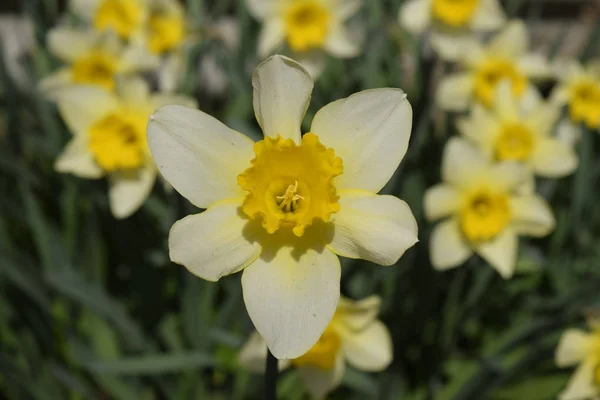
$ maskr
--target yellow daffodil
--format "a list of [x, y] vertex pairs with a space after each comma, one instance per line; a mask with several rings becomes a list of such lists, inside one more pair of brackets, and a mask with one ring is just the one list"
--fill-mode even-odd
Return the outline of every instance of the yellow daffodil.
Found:
[[147, 70], [158, 67], [158, 59], [146, 51], [143, 47], [132, 45], [124, 46], [119, 39], [110, 33], [104, 34], [89, 30], [83, 31], [65, 27], [58, 27], [48, 33], [47, 42], [50, 52], [66, 64], [51, 75], [43, 79], [40, 83], [41, 90], [51, 97], [53, 92], [69, 85], [95, 85], [111, 91], [115, 89], [117, 75]]
[[570, 121], [574, 124], [584, 124], [591, 129], [600, 129], [600, 60], [596, 60], [592, 61], [585, 67], [576, 61], [572, 60], [571, 61], [562, 63], [557, 63], [557, 74], [558, 84], [552, 93], [551, 98], [553, 102], [560, 106], [567, 105]]
[[534, 90], [535, 96], [531, 96], [529, 104], [514, 98], [511, 93], [510, 83], [504, 80], [498, 87], [492, 109], [487, 109], [479, 104], [475, 104], [470, 116], [458, 120], [458, 130], [468, 139], [478, 146], [481, 151], [492, 161], [517, 161], [523, 163], [537, 175], [555, 178], [564, 176], [573, 172], [578, 164], [578, 157], [571, 146], [551, 135], [553, 129], [560, 115], [560, 110], [553, 105], [544, 103], [538, 92]]
[[394, 196], [376, 195], [390, 178], [406, 152], [410, 135], [412, 111], [404, 93], [398, 89], [382, 89], [365, 91], [327, 105], [314, 116], [310, 132], [301, 137], [300, 125], [310, 100], [314, 82], [306, 70], [293, 60], [280, 56], [273, 56], [257, 67], [253, 77], [255, 114], [265, 139], [255, 143], [247, 137], [229, 128], [203, 112], [176, 106], [165, 106], [152, 115], [148, 127], [148, 141], [151, 152], [162, 175], [181, 194], [197, 206], [208, 210], [180, 220], [172, 227], [169, 238], [170, 258], [209, 282], [243, 270], [242, 282], [244, 301], [253, 323], [277, 358], [296, 358], [308, 351], [318, 340], [332, 318], [339, 300], [340, 266], [337, 255], [368, 260], [383, 265], [393, 265], [417, 240], [417, 225], [408, 205]]
[[165, 104], [179, 103], [193, 107], [196, 103], [191, 99], [170, 95], [150, 95], [148, 85], [142, 80], [138, 78], [120, 82], [115, 93], [94, 86], [74, 86], [61, 90], [57, 95], [57, 104], [62, 117], [74, 136], [54, 164], [57, 172], [70, 173], [83, 178], [96, 179], [107, 175], [109, 182], [109, 202], [113, 215], [118, 218], [125, 218], [137, 210], [151, 191], [156, 175], [156, 168], [149, 154], [146, 141], [146, 127], [148, 118], [153, 111]]
[[359, 39], [353, 38], [346, 26], [346, 21], [356, 13], [362, 4], [362, 0], [246, 0], [251, 14], [264, 24], [258, 40], [258, 55], [263, 58], [271, 54], [285, 43], [296, 59], [315, 77], [319, 75], [324, 66], [325, 59], [323, 51], [337, 58], [348, 58], [357, 56], [360, 51]]
[[590, 325], [592, 332], [588, 332], [578, 329], [570, 329], [563, 333], [556, 351], [555, 357], [555, 361], [558, 366], [563, 368], [579, 365], [568, 384], [566, 389], [558, 396], [558, 400], [595, 400], [600, 399], [600, 323], [596, 320], [591, 320]]
[[520, 20], [510, 23], [504, 30], [499, 33], [484, 47], [479, 44], [472, 44], [468, 50], [463, 51], [458, 62], [462, 67], [462, 71], [448, 75], [441, 79], [436, 95], [436, 101], [441, 109], [449, 111], [465, 111], [473, 100], [490, 108], [494, 100], [494, 95], [497, 84], [503, 80], [510, 80], [513, 95], [518, 98], [530, 96], [530, 79], [540, 79], [551, 76], [551, 70], [543, 56], [527, 52], [529, 45], [529, 37], [524, 25]]
[[413, 34], [422, 34], [431, 27], [430, 42], [435, 51], [445, 60], [455, 60], [461, 55], [461, 51], [475, 40], [474, 33], [484, 31], [492, 31], [500, 28], [505, 22], [505, 16], [498, 0], [410, 0], [403, 3], [399, 11], [398, 19], [401, 26]]
[[494, 164], [473, 146], [463, 139], [453, 138], [447, 143], [442, 160], [442, 176], [443, 182], [427, 190], [424, 200], [425, 214], [430, 221], [446, 218], [433, 229], [430, 240], [430, 258], [435, 269], [443, 270], [459, 266], [463, 263], [474, 253], [478, 254], [498, 271], [503, 278], [510, 278], [514, 271], [518, 247], [518, 235], [544, 236], [551, 232], [555, 224], [554, 217], [545, 200], [534, 194], [524, 194], [518, 189], [526, 182], [527, 176], [526, 169], [520, 164], [508, 161]]
[[[372, 296], [360, 301], [355, 301], [342, 297], [333, 318], [316, 344], [306, 353], [297, 358], [289, 360], [281, 360], [279, 367], [283, 369], [291, 365], [297, 368], [299, 375], [305, 386], [314, 398], [321, 398], [339, 386], [344, 373], [346, 362], [357, 369], [369, 372], [376, 372], [384, 370], [392, 362], [393, 353], [391, 337], [385, 325], [376, 318], [379, 313], [381, 300], [378, 296]], [[263, 373], [267, 354], [267, 345], [258, 332], [254, 332], [241, 350], [239, 356], [240, 364], [257, 373]]]

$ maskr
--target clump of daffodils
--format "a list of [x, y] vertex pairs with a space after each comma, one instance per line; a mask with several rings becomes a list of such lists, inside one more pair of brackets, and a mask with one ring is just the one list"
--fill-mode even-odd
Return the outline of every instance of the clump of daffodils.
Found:
[[577, 366], [575, 371], [566, 388], [558, 397], [559, 400], [572, 400], [597, 399], [600, 395], [600, 321], [596, 320], [590, 320], [589, 324], [592, 332], [588, 332], [578, 329], [570, 329], [564, 332], [561, 338], [555, 354], [555, 359], [556, 365], [563, 368]]
[[264, 24], [258, 39], [258, 56], [263, 58], [279, 50], [285, 45], [294, 59], [298, 60], [314, 77], [318, 76], [324, 68], [326, 59], [326, 53], [338, 58], [348, 58], [357, 56], [360, 51], [360, 42], [347, 27], [347, 22], [358, 10], [362, 4], [362, 0], [285, 0], [281, 1], [273, 0], [247, 0], [249, 10], [253, 16]]
[[212, 281], [243, 270], [242, 283], [244, 300], [251, 319], [273, 354], [280, 359], [297, 358], [312, 348], [328, 326], [338, 305], [340, 293], [340, 256], [365, 259], [381, 265], [393, 265], [417, 240], [417, 224], [408, 206], [396, 197], [377, 194], [391, 177], [406, 152], [411, 128], [412, 111], [404, 93], [398, 89], [367, 90], [329, 104], [316, 113], [309, 133], [301, 135], [301, 123], [310, 101], [313, 81], [307, 71], [295, 61], [282, 56], [273, 56], [257, 67], [253, 77], [253, 101], [256, 118], [264, 134], [264, 139], [256, 143], [203, 112], [177, 106], [165, 106], [153, 114], [148, 125], [148, 142], [151, 153], [162, 175], [181, 194], [205, 212], [183, 218], [172, 227], [169, 237], [170, 258], [200, 277]]
[[398, 19], [401, 26], [411, 33], [420, 35], [430, 30], [429, 42], [443, 60], [454, 61], [476, 41], [475, 34], [477, 33], [497, 30], [503, 26], [506, 18], [498, 0], [410, 0], [403, 3], [399, 11]]
[[479, 255], [498, 271], [502, 277], [509, 278], [513, 275], [518, 251], [518, 237], [522, 235], [537, 237], [545, 236], [553, 230], [555, 222], [552, 212], [544, 199], [521, 189], [527, 182], [528, 172], [524, 166], [510, 161], [495, 163], [463, 139], [453, 138], [447, 143], [442, 160], [442, 183], [427, 190], [424, 201], [426, 217], [431, 221], [443, 219], [434, 229], [431, 235], [430, 256], [432, 264], [436, 269], [443, 270], [460, 266], [475, 253]]
[[[372, 296], [359, 301], [354, 301], [345, 297], [341, 297], [333, 318], [319, 339], [309, 351], [297, 358], [279, 361], [279, 368], [284, 369], [291, 366], [295, 367], [306, 388], [313, 397], [320, 399], [340, 385], [345, 369], [346, 363], [357, 369], [368, 372], [376, 372], [384, 370], [391, 363], [393, 355], [391, 336], [385, 325], [376, 318], [379, 313], [381, 300], [378, 296]], [[254, 332], [240, 350], [239, 363], [254, 372], [263, 373], [267, 353], [267, 345], [258, 333]]]

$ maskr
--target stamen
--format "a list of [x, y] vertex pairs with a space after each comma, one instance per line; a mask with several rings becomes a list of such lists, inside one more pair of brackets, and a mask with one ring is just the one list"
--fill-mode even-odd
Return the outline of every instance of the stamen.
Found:
[[296, 204], [298, 200], [304, 200], [304, 197], [298, 194], [297, 195], [298, 185], [297, 179], [292, 186], [290, 183], [283, 196], [276, 196], [276, 199], [281, 201], [278, 206], [282, 210], [286, 212], [293, 212], [297, 208], [297, 204]]

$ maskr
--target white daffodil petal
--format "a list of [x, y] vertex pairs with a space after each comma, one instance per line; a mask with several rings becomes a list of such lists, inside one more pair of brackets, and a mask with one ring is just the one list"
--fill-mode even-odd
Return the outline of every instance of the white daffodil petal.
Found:
[[549, 79], [553, 77], [553, 72], [551, 67], [547, 59], [543, 55], [534, 53], [530, 53], [521, 55], [517, 61], [517, 65], [520, 71], [521, 71], [527, 76], [535, 80]]
[[242, 278], [243, 296], [249, 316], [257, 329], [268, 345], [273, 355], [280, 359], [294, 359], [306, 353], [319, 339], [333, 316], [340, 296], [340, 277], [341, 269], [337, 256], [327, 249], [319, 251], [309, 247], [299, 249], [285, 246], [277, 249], [271, 248], [263, 249], [263, 254], [249, 267], [245, 269]]
[[512, 59], [522, 56], [526, 53], [530, 46], [529, 36], [525, 26], [521, 20], [515, 20], [510, 23], [498, 34], [492, 39], [488, 46], [489, 53], [498, 56], [506, 57]]
[[526, 168], [523, 165], [516, 162], [508, 161], [496, 163], [488, 170], [489, 183], [502, 191], [517, 191], [522, 186], [526, 184], [528, 179], [532, 177], [532, 173]]
[[49, 75], [41, 79], [38, 83], [38, 89], [42, 94], [47, 99], [55, 101], [57, 92], [60, 92], [60, 89], [65, 87], [70, 84], [73, 83], [72, 78], [71, 67], [61, 67]]
[[551, 209], [545, 200], [539, 196], [533, 194], [514, 197], [510, 200], [514, 228], [517, 233], [524, 235], [539, 237], [548, 235], [555, 228], [555, 219]]
[[400, 25], [408, 31], [415, 34], [422, 34], [428, 28], [431, 23], [431, 0], [410, 0], [402, 3], [399, 11], [398, 18]]
[[595, 378], [594, 376], [597, 365], [597, 363], [593, 361], [582, 363], [576, 370], [574, 374], [569, 381], [565, 390], [559, 394], [558, 399], [561, 400], [581, 400], [596, 399], [598, 395], [598, 389], [595, 383]]
[[285, 36], [284, 24], [282, 18], [269, 18], [264, 24], [258, 38], [258, 53], [261, 58], [263, 58], [269, 55], [283, 44]]
[[412, 109], [404, 92], [398, 89], [375, 89], [359, 92], [349, 97], [332, 102], [317, 112], [312, 123], [311, 132], [318, 136], [323, 144], [334, 149], [336, 155], [342, 158], [344, 165], [344, 173], [336, 179], [336, 186], [341, 189], [362, 189], [377, 193], [392, 176], [406, 152], [411, 131], [412, 121]]
[[381, 297], [373, 295], [358, 301], [355, 301], [341, 296], [336, 312], [336, 323], [341, 324], [343, 328], [353, 330], [360, 330], [364, 329], [372, 322], [373, 322], [379, 313], [381, 305]]
[[498, 117], [503, 120], [513, 121], [519, 118], [519, 108], [517, 102], [512, 94], [511, 82], [508, 80], [504, 80], [498, 83], [495, 91], [494, 110]]
[[455, 137], [450, 139], [445, 146], [442, 158], [442, 163], [441, 172], [443, 181], [459, 186], [463, 186], [471, 184], [474, 178], [482, 174], [482, 170], [486, 170], [489, 165], [487, 160], [481, 152], [464, 139]]
[[339, 193], [340, 211], [335, 214], [333, 221], [334, 228], [333, 237], [329, 247], [337, 254], [348, 258], [363, 259], [382, 265], [392, 265], [401, 257], [404, 252], [418, 241], [417, 235], [418, 229], [416, 221], [408, 205], [397, 197], [384, 195], [378, 195], [362, 191], [343, 191]]
[[91, 20], [97, 8], [98, 4], [100, 0], [69, 0], [69, 7], [71, 11], [85, 19]]
[[582, 131], [580, 126], [573, 123], [569, 118], [565, 118], [561, 120], [556, 128], [556, 136], [558, 140], [567, 145], [573, 147], [577, 145], [581, 139]]
[[270, 57], [259, 65], [254, 72], [252, 81], [254, 90], [253, 95], [253, 103], [256, 118], [265, 136], [274, 137], [278, 135], [287, 138], [292, 138], [297, 144], [300, 140], [301, 130], [300, 132], [301, 123], [309, 104], [314, 84], [310, 75], [302, 66], [295, 61], [283, 56], [278, 55]]
[[254, 18], [261, 20], [276, 11], [276, 6], [277, 0], [245, 0], [248, 7], [249, 12], [251, 13]]
[[439, 184], [430, 188], [425, 192], [424, 199], [424, 210], [426, 217], [430, 222], [450, 215], [456, 212], [460, 205], [461, 200], [460, 193], [450, 185], [443, 184]]
[[[247, 342], [241, 348], [238, 355], [238, 363], [252, 372], [261, 374], [265, 374], [265, 367], [268, 350], [266, 343], [259, 333], [255, 331], [251, 335]], [[289, 360], [278, 360], [278, 367], [280, 371], [283, 370], [289, 366]]]
[[334, 7], [334, 13], [337, 18], [339, 22], [344, 22], [355, 14], [356, 14], [363, 4], [363, 0], [344, 0], [335, 2]]
[[471, 20], [470, 27], [474, 30], [479, 31], [477, 30], [489, 31], [498, 29], [506, 22], [506, 18], [501, 5], [498, 0], [480, 0], [477, 10]]
[[88, 179], [96, 179], [100, 178], [104, 175], [104, 171], [98, 166], [88, 148], [88, 137], [85, 135], [75, 135], [63, 150], [63, 151], [56, 160], [54, 167], [57, 172], [64, 173], [71, 173], [77, 176]]
[[310, 52], [299, 53], [293, 55], [294, 59], [303, 66], [315, 81], [321, 75], [326, 66], [327, 60], [327, 55], [322, 51], [308, 51]]
[[572, 147], [567, 144], [563, 143], [557, 139], [547, 138], [542, 138], [537, 144], [532, 157], [532, 163], [536, 174], [547, 177], [554, 178], [559, 178], [570, 174], [578, 167], [578, 156]]
[[460, 72], [462, 73], [451, 74], [442, 78], [436, 92], [436, 103], [440, 109], [447, 111], [451, 111], [455, 112], [462, 111], [467, 109], [472, 98], [473, 84], [474, 86], [472, 73], [466, 72]]
[[177, 191], [198, 207], [205, 208], [216, 201], [227, 198], [236, 198], [243, 197], [244, 193], [237, 183], [237, 176], [250, 166], [250, 161], [253, 157], [253, 142], [245, 136], [230, 129], [214, 118], [200, 111], [176, 105], [169, 105], [161, 108], [151, 116], [147, 130], [149, 148], [162, 175]]
[[463, 264], [473, 253], [469, 245], [463, 237], [458, 221], [453, 218], [441, 222], [433, 229], [430, 239], [430, 257], [433, 267], [438, 270], [444, 270], [454, 268]]
[[155, 111], [164, 106], [169, 105], [179, 105], [190, 108], [197, 108], [197, 103], [195, 99], [186, 96], [174, 94], [156, 94], [150, 98], [151, 108]]
[[563, 333], [555, 353], [555, 361], [557, 366], [561, 368], [570, 367], [582, 362], [590, 353], [591, 347], [593, 343], [593, 339], [589, 333], [579, 329], [569, 329]]
[[[158, 68], [160, 64], [160, 58], [157, 56], [149, 52], [143, 43], [137, 44], [129, 44], [122, 53], [120, 59], [120, 70], [125, 73], [130, 72], [145, 71]], [[178, 70], [177, 65], [171, 65], [174, 71], [179, 72], [180, 68]], [[175, 57], [171, 57], [168, 59], [172, 62], [178, 59]], [[187, 60], [180, 60], [181, 63]]]
[[[454, 33], [450, 34], [442, 31], [435, 30], [430, 33], [430, 42], [431, 46], [440, 57], [445, 61], [460, 61], [467, 56], [470, 59], [477, 59], [479, 47], [477, 43], [477, 40], [472, 33]], [[474, 53], [468, 55], [464, 53]]]
[[298, 368], [299, 375], [308, 391], [314, 399], [322, 399], [331, 391], [337, 387], [341, 383], [345, 370], [345, 360], [343, 350], [338, 353], [333, 369], [325, 370], [313, 367], [305, 366]]
[[184, 266], [195, 275], [209, 281], [217, 281], [222, 277], [239, 271], [249, 265], [260, 255], [261, 247], [256, 241], [256, 235], [260, 227], [255, 224], [249, 223], [247, 219], [240, 215], [241, 199], [232, 199], [218, 202], [202, 213], [188, 216], [176, 222], [171, 229], [169, 236], [169, 253], [172, 261]]
[[360, 40], [351, 37], [346, 27], [341, 23], [339, 24], [335, 24], [331, 27], [324, 44], [324, 49], [332, 55], [338, 58], [347, 58], [356, 57], [360, 52]]
[[139, 76], [135, 76], [127, 79], [119, 79], [117, 87], [117, 91], [121, 99], [128, 104], [133, 104], [137, 106], [142, 106], [149, 101], [150, 95], [150, 88], [147, 82]]
[[47, 42], [48, 50], [62, 61], [68, 64], [71, 63], [91, 50], [93, 49], [94, 43], [98, 37], [93, 31], [85, 31], [64, 27], [58, 27], [48, 31]]
[[138, 210], [150, 193], [154, 185], [156, 174], [156, 170], [154, 165], [150, 164], [133, 173], [125, 173], [117, 172], [109, 175], [109, 203], [112, 214], [118, 219], [126, 218]]
[[371, 324], [361, 331], [341, 331], [343, 347], [348, 363], [360, 370], [365, 371], [382, 371], [390, 364], [393, 358], [393, 347], [391, 337], [387, 327], [380, 321], [376, 320]]
[[118, 100], [112, 94], [101, 88], [90, 86], [72, 86], [55, 91], [58, 109], [65, 123], [73, 134], [81, 132], [87, 131], [93, 123], [97, 121], [108, 113], [118, 108], [119, 104]]
[[487, 262], [505, 279], [512, 277], [515, 267], [518, 249], [518, 239], [516, 233], [509, 228], [507, 228], [493, 239], [478, 246], [474, 251], [477, 253]]

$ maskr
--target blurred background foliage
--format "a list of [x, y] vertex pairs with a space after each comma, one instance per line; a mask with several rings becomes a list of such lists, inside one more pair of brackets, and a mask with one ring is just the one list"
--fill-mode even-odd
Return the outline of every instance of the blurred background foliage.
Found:
[[[52, 0], [3, 1], [1, 11], [22, 12], [33, 21], [35, 48], [22, 62], [28, 81], [19, 83], [9, 75], [4, 60], [0, 64], [0, 396], [9, 399], [144, 399], [262, 399], [263, 381], [237, 365], [237, 352], [253, 329], [244, 307], [238, 273], [215, 284], [202, 281], [168, 260], [167, 231], [176, 220], [197, 210], [175, 192], [167, 194], [159, 184], [141, 210], [126, 220], [116, 221], [108, 210], [105, 181], [91, 181], [53, 172], [53, 162], [70, 136], [52, 104], [41, 98], [33, 83], [59, 65], [44, 47], [46, 31], [56, 24], [66, 4]], [[316, 87], [305, 124], [306, 130], [315, 111], [329, 102], [367, 88], [390, 86], [405, 88], [414, 109], [413, 135], [407, 156], [385, 191], [406, 200], [420, 223], [420, 242], [393, 267], [378, 267], [363, 261], [343, 260], [342, 292], [356, 300], [375, 293], [383, 297], [382, 317], [393, 335], [395, 355], [393, 364], [383, 373], [368, 374], [349, 369], [332, 399], [495, 399], [551, 400], [564, 387], [571, 371], [556, 368], [552, 357], [560, 334], [568, 326], [579, 325], [600, 306], [600, 159], [600, 137], [585, 131], [579, 146], [581, 165], [574, 175], [560, 180], [538, 181], [538, 191], [551, 203], [558, 221], [557, 230], [545, 239], [522, 241], [517, 274], [506, 282], [481, 260], [473, 258], [466, 267], [442, 273], [432, 270], [428, 255], [428, 238], [431, 228], [422, 217], [423, 190], [439, 181], [440, 154], [447, 137], [455, 133], [448, 116], [435, 111], [431, 94], [437, 78], [448, 67], [433, 58], [418, 41], [401, 31], [395, 19], [401, 0], [366, 0], [360, 16], [368, 25], [364, 54], [348, 61], [330, 60]], [[226, 15], [236, 19], [241, 36], [237, 52], [227, 51], [208, 34], [188, 56], [191, 67], [210, 54], [225, 74], [228, 89], [220, 95], [205, 92], [196, 68], [191, 69], [181, 90], [198, 98], [200, 108], [242, 132], [259, 135], [252, 108], [250, 72], [257, 63], [256, 42], [259, 27], [239, 0], [188, 0], [188, 15], [200, 28]], [[546, 17], [542, 2], [506, 1], [509, 15], [525, 17], [529, 24]], [[295, 400], [308, 398], [294, 371], [281, 375], [278, 390], [280, 399]], [[563, 2], [549, 14], [573, 17], [574, 26], [592, 8], [592, 2]], [[584, 59], [597, 54], [600, 24], [589, 28], [576, 53]], [[565, 28], [542, 44], [553, 57], [564, 45]]]

